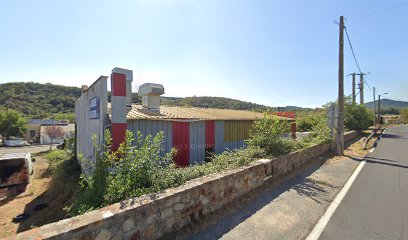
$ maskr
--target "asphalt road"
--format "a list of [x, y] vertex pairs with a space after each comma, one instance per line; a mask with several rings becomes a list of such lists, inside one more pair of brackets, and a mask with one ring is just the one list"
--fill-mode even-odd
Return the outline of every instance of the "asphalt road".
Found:
[[[170, 237], [166, 239], [212, 240], [213, 239], [233, 240], [242, 239], [264, 240], [275, 239], [304, 239], [310, 232], [316, 223], [324, 213], [327, 208], [359, 163], [360, 162], [346, 157], [342, 158], [335, 157], [328, 160], [324, 158], [317, 159], [309, 166], [279, 180], [275, 180], [259, 189], [259, 192], [251, 193], [248, 198], [240, 199], [228, 206], [218, 212], [215, 217], [207, 222], [200, 222], [198, 229], [193, 229], [187, 235], [187, 237], [180, 234], [176, 237]], [[354, 154], [349, 148], [345, 152], [350, 155]]]
[[400, 126], [387, 129], [374, 152], [370, 154], [365, 158], [367, 162], [348, 192], [329, 221], [322, 234], [319, 239], [322, 240], [329, 239], [334, 240], [339, 239], [368, 239], [372, 240], [381, 239], [408, 239], [408, 126]]
[[[49, 150], [50, 146], [48, 145], [29, 145], [31, 146], [15, 147], [0, 147], [0, 156], [4, 154], [11, 153], [18, 153], [29, 152], [33, 154]], [[55, 149], [57, 145], [53, 145], [53, 149]]]

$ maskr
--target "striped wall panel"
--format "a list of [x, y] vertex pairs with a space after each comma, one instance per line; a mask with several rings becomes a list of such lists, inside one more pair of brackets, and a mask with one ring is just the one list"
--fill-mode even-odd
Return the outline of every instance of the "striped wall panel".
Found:
[[173, 145], [177, 150], [176, 156], [174, 156], [174, 160], [177, 165], [182, 167], [191, 165], [190, 164], [190, 131], [189, 122], [172, 122], [173, 133], [172, 136], [173, 141]]
[[133, 132], [136, 142], [137, 136], [137, 132], [139, 131], [145, 136], [150, 135], [154, 136], [158, 133], [162, 131], [164, 134], [164, 148], [166, 152], [167, 152], [171, 150], [173, 145], [172, 140], [172, 122], [167, 121], [145, 120], [128, 120], [128, 130]]
[[220, 120], [216, 121], [215, 122], [215, 153], [218, 154], [222, 153], [223, 152], [225, 148], [224, 143], [224, 121]]
[[190, 133], [190, 165], [197, 164], [205, 162], [205, 123], [204, 121], [200, 121], [198, 122], [190, 122], [189, 126], [190, 130], [189, 135]]
[[251, 121], [233, 121], [229, 120], [231, 121], [225, 121], [224, 126], [224, 141], [227, 142], [232, 142], [241, 141], [249, 138], [249, 131], [251, 127], [253, 122]]
[[223, 150], [228, 150], [226, 149], [232, 150], [240, 148], [244, 146], [245, 144], [244, 145], [244, 140], [240, 140], [242, 141], [236, 141], [226, 142], [224, 143], [225, 149]]

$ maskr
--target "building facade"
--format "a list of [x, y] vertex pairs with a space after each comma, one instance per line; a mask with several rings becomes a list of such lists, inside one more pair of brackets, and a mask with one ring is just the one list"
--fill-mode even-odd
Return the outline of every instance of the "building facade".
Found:
[[[162, 84], [146, 83], [139, 87], [138, 95], [142, 97], [142, 105], [131, 105], [131, 91], [132, 71], [118, 68], [113, 68], [111, 78], [112, 99], [111, 104], [101, 100], [97, 107], [100, 113], [106, 113], [106, 119], [101, 121], [102, 115], [98, 116], [100, 121], [92, 122], [96, 120], [91, 118], [89, 112], [96, 110], [90, 108], [88, 103], [96, 96], [103, 100], [107, 94], [104, 87], [92, 88], [92, 96], [88, 96], [90, 89], [86, 90], [76, 102], [77, 132], [77, 152], [87, 159], [95, 159], [95, 150], [89, 142], [94, 134], [97, 142], [102, 144], [104, 129], [110, 129], [112, 136], [112, 150], [116, 150], [124, 140], [126, 130], [133, 132], [136, 139], [139, 131], [143, 136], [150, 135], [154, 136], [163, 131], [164, 139], [163, 149], [167, 152], [174, 148], [178, 151], [173, 159], [178, 166], [186, 166], [203, 163], [212, 154], [218, 154], [228, 149], [236, 149], [244, 146], [244, 142], [249, 136], [249, 132], [254, 120], [263, 118], [263, 113], [251, 111], [238, 110], [160, 106], [160, 96], [165, 93]], [[278, 116], [282, 121], [294, 121], [292, 117]], [[99, 80], [98, 84], [103, 83]]]

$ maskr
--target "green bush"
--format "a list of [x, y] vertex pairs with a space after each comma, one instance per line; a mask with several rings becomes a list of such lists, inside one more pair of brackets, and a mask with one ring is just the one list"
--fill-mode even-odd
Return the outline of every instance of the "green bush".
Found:
[[276, 156], [286, 154], [298, 148], [296, 142], [286, 135], [290, 132], [290, 122], [280, 120], [278, 117], [269, 113], [264, 113], [264, 117], [261, 119], [255, 121], [251, 129], [249, 134], [250, 138], [246, 141], [246, 145], [254, 147], [258, 147], [264, 150], [267, 155]]
[[401, 110], [400, 113], [401, 122], [404, 123], [408, 123], [408, 108]]
[[345, 109], [344, 120], [345, 127], [349, 130], [364, 130], [368, 129], [369, 126], [373, 125], [373, 120], [374, 116], [372, 112], [368, 110], [365, 106], [361, 105], [353, 104], [348, 100], [346, 100], [344, 105]]
[[317, 122], [312, 128], [309, 135], [302, 139], [299, 143], [302, 147], [302, 148], [306, 148], [315, 145], [321, 144], [328, 143], [331, 141], [330, 136], [330, 128], [327, 126], [326, 119], [322, 119]]
[[256, 160], [265, 156], [265, 152], [259, 148], [255, 147], [248, 147], [235, 150], [226, 151], [218, 155], [213, 156], [211, 162], [192, 166], [185, 168], [178, 168], [174, 165], [170, 165], [168, 168], [163, 168], [153, 174], [154, 182], [156, 190], [165, 189], [171, 187], [179, 186], [187, 181], [210, 174], [224, 171], [237, 168], [243, 166], [247, 165]]
[[[163, 133], [160, 133], [153, 137], [149, 135], [144, 138], [139, 132], [136, 142], [131, 132], [127, 132], [125, 142], [119, 147], [118, 151], [113, 153], [109, 151], [111, 140], [110, 134], [105, 132], [106, 140], [103, 153], [98, 156], [95, 165], [89, 162], [85, 167], [87, 174], [82, 174], [80, 184], [82, 190], [75, 202], [66, 208], [71, 216], [79, 214], [127, 199], [138, 197], [144, 194], [155, 192], [171, 187], [178, 186], [192, 179], [202, 176], [246, 165], [261, 157], [265, 156], [265, 152], [257, 147], [249, 147], [231, 151], [227, 151], [221, 154], [213, 156], [211, 162], [203, 164], [182, 168], [177, 167], [172, 161], [172, 156], [175, 150], [165, 153], [163, 149]], [[134, 147], [131, 143], [135, 143]]]
[[316, 126], [321, 124], [322, 121], [326, 122], [327, 116], [327, 111], [324, 109], [316, 109], [316, 110], [308, 112], [301, 112], [296, 115], [296, 119], [297, 131], [302, 132], [308, 132], [313, 131], [313, 130]]

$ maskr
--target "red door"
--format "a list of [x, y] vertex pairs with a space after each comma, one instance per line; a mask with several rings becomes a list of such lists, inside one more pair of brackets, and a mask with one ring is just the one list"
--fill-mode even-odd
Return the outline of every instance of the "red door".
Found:
[[173, 122], [172, 128], [172, 137], [173, 147], [177, 149], [177, 152], [174, 158], [175, 163], [179, 166], [184, 167], [189, 165], [189, 154], [190, 156], [189, 149], [190, 142], [189, 135], [189, 123], [187, 122]]

